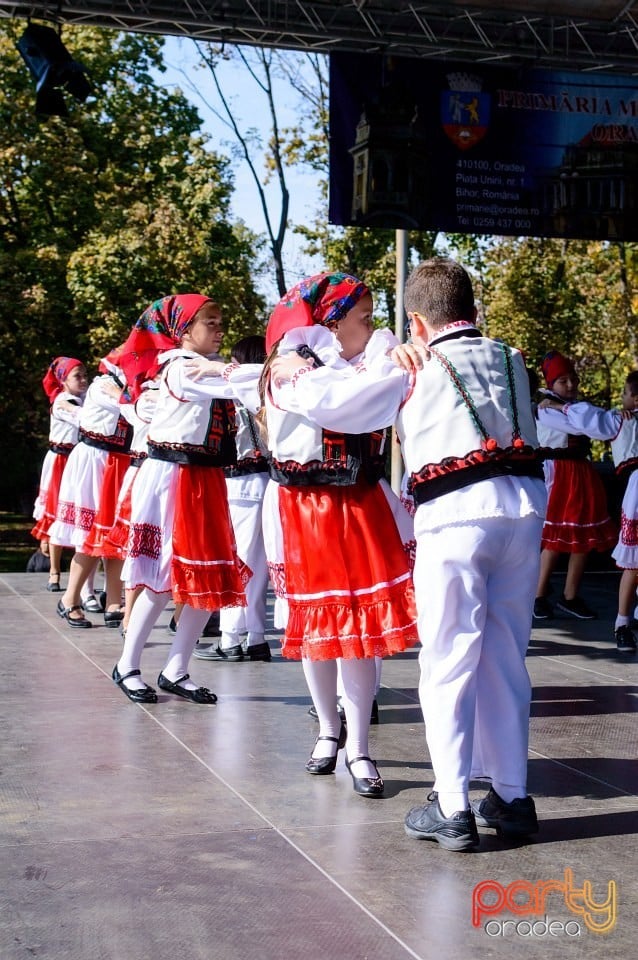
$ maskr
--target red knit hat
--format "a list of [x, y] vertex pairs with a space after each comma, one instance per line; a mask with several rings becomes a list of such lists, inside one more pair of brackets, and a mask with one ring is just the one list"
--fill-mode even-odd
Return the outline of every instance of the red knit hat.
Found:
[[542, 362], [541, 367], [547, 385], [550, 389], [555, 381], [562, 376], [575, 375], [576, 371], [572, 360], [557, 351], [551, 351], [547, 353]]

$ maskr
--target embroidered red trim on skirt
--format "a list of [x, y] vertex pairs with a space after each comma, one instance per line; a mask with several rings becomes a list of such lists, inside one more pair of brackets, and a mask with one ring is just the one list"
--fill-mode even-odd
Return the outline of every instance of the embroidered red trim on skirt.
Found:
[[48, 539], [48, 531], [55, 519], [57, 510], [61, 480], [68, 457], [68, 456], [60, 454], [55, 454], [52, 466], [50, 479], [46, 494], [44, 509], [44, 513], [36, 525], [31, 529], [31, 535], [35, 538], [42, 541]]
[[252, 574], [249, 568], [238, 556], [228, 506], [225, 478], [222, 468], [180, 465], [176, 493], [173, 533], [172, 592], [174, 600], [198, 609], [211, 610], [229, 606], [246, 606], [244, 586]]
[[286, 594], [289, 616], [281, 653], [290, 660], [305, 657], [315, 660], [366, 658], [391, 655], [414, 645], [418, 640], [414, 591], [406, 554], [386, 497], [378, 484], [371, 486], [362, 481], [352, 487], [320, 486], [278, 488], [283, 534]]
[[549, 497], [545, 522], [542, 535], [542, 548], [559, 552], [580, 553], [596, 550], [603, 552], [615, 546], [619, 533], [609, 515], [606, 495], [602, 480], [589, 460], [556, 460], [554, 466], [554, 478]]
[[130, 464], [130, 454], [126, 453], [109, 452], [100, 490], [98, 509], [83, 548], [83, 553], [91, 556], [115, 559], [120, 558], [120, 554], [117, 550], [106, 543], [106, 539], [114, 523], [116, 506], [121, 486], [126, 472]]

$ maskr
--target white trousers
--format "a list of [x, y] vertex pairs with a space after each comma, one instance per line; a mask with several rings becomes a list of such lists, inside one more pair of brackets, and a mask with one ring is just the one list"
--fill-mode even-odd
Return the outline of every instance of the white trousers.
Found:
[[531, 684], [525, 665], [539, 565], [540, 541], [543, 521], [535, 516], [513, 519], [496, 517], [420, 533], [418, 511], [415, 519], [417, 554], [414, 576], [422, 649], [419, 656], [421, 674], [419, 692], [426, 728], [426, 738], [435, 776], [435, 791], [467, 796], [469, 779], [482, 776], [517, 789], [516, 795], [525, 797]]
[[239, 634], [250, 633], [264, 634], [266, 617], [266, 598], [269, 578], [264, 543], [262, 524], [263, 500], [241, 500], [229, 499], [229, 509], [236, 542], [238, 556], [245, 562], [252, 571], [252, 575], [245, 588], [247, 604], [245, 607], [233, 607], [225, 608], [220, 611], [220, 628], [222, 632]]

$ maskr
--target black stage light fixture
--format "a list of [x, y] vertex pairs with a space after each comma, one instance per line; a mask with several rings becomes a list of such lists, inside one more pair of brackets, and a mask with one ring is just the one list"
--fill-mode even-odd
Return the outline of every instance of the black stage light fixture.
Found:
[[30, 23], [17, 43], [17, 47], [36, 82], [36, 114], [68, 116], [62, 89], [66, 89], [77, 101], [84, 102], [91, 92], [91, 86], [84, 67], [72, 58], [58, 34], [52, 27]]

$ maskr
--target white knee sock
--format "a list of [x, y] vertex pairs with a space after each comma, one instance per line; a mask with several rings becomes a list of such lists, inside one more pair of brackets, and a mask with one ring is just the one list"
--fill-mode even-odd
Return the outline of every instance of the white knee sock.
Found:
[[[336, 660], [320, 661], [312, 661], [307, 658], [301, 658], [305, 677], [318, 716], [320, 728], [319, 735], [339, 738], [341, 723], [337, 710], [336, 698], [337, 678], [337, 664]], [[311, 755], [317, 759], [334, 756], [335, 752], [335, 744], [330, 741], [319, 740]]]
[[[369, 756], [368, 737], [372, 704], [375, 692], [376, 676], [376, 658], [368, 659], [342, 659], [340, 665], [344, 692], [342, 699], [345, 711], [348, 733], [346, 748], [349, 761], [358, 756]], [[352, 773], [358, 777], [376, 777], [377, 773], [373, 765], [366, 761], [361, 761], [353, 765]]]
[[[195, 609], [185, 604], [180, 615], [175, 635], [171, 645], [165, 667], [161, 671], [167, 679], [174, 682], [189, 672], [189, 662], [198, 639], [204, 627], [210, 616], [210, 611]], [[189, 680], [179, 685], [187, 689], [195, 690], [199, 685]]]
[[[144, 646], [157, 620], [170, 598], [170, 593], [157, 594], [145, 588], [136, 601], [133, 607], [126, 632], [122, 653], [117, 665], [119, 673], [123, 676], [135, 669], [139, 669]], [[145, 683], [138, 677], [125, 681], [125, 686], [129, 689], [142, 689]]]

